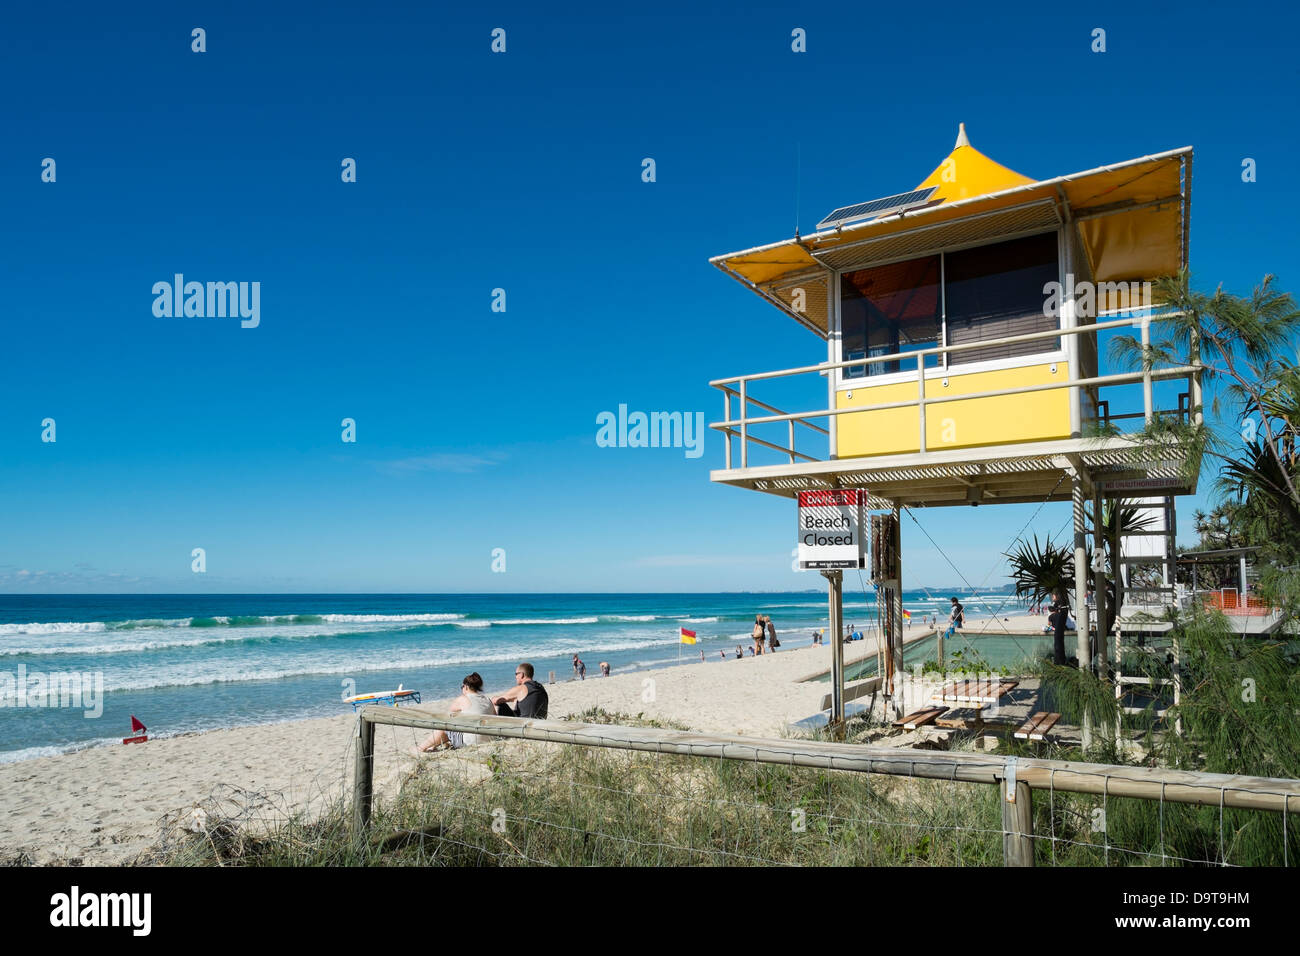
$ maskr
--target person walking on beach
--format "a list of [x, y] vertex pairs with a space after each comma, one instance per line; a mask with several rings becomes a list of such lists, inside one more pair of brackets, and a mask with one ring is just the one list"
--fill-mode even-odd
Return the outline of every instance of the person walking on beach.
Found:
[[610, 677], [610, 666], [608, 662], [602, 661], [599, 665], [600, 670], [603, 677]]
[[585, 663], [580, 658], [578, 654], [573, 654], [573, 665], [575, 677], [581, 680], [585, 680]]
[[742, 646], [738, 644], [736, 648], [735, 658], [740, 660], [743, 656], [743, 651]]
[[765, 617], [765, 624], [768, 640], [769, 649], [773, 652], [780, 646], [779, 640], [777, 638], [775, 627], [769, 615]]
[[752, 631], [753, 651], [755, 656], [760, 656], [763, 652], [763, 647], [766, 635], [766, 629], [763, 617], [762, 615], [756, 615], [756, 619]]
[[945, 640], [951, 637], [956, 629], [961, 629], [964, 625], [964, 606], [959, 602], [957, 597], [954, 596], [950, 598], [951, 606], [950, 614], [948, 620], [948, 626], [944, 636]]

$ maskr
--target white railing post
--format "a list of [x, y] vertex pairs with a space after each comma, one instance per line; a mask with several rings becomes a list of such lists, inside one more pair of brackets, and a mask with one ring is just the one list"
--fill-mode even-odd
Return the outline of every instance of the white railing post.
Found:
[[1150, 349], [1150, 315], [1143, 315], [1141, 323], [1141, 337], [1143, 370], [1142, 375], [1144, 411], [1144, 423], [1149, 426], [1153, 420], [1153, 395], [1152, 386]]
[[[1068, 380], [1073, 381], [1083, 378], [1080, 362], [1079, 334], [1077, 330], [1081, 324], [1076, 299], [1071, 295], [1064, 295], [1061, 301], [1058, 324], [1061, 337], [1061, 345], [1066, 357]], [[1083, 427], [1082, 402], [1082, 388], [1076, 385], [1069, 388], [1068, 393], [1070, 435], [1076, 438], [1082, 437]], [[1064, 282], [1072, 288], [1075, 263], [1072, 244], [1063, 231], [1060, 243], [1060, 253]]]
[[795, 464], [795, 453], [794, 449], [795, 445], [795, 419], [788, 420], [789, 464]]
[[747, 418], [747, 384], [745, 378], [740, 378], [739, 384], [740, 444], [741, 468], [747, 468], [747, 453], [748, 439], [746, 422]]
[[[727, 430], [723, 432], [725, 451], [725, 468], [730, 471], [732, 467], [732, 436], [729, 425]], [[722, 391], [724, 399], [724, 415], [722, 421], [728, 423], [731, 419], [730, 413], [731, 403], [730, 393], [723, 386]]]
[[[835, 409], [838, 404], [838, 387], [842, 374], [840, 367], [833, 365], [841, 359], [841, 339], [840, 316], [838, 307], [839, 275], [832, 270], [827, 281], [827, 364], [831, 366], [826, 372], [828, 391], [828, 409]], [[831, 416], [828, 423], [828, 459], [838, 459], [838, 416]]]
[[919, 451], [923, 453], [927, 451], [926, 404], [926, 395], [924, 369], [924, 352], [917, 357], [919, 429]]
[[[1202, 404], [1203, 400], [1201, 378], [1200, 371], [1189, 374], [1189, 392], [1191, 407], [1190, 423], [1195, 427], [1200, 427], [1203, 422]], [[1189, 364], [1199, 366], [1200, 362], [1199, 334], [1193, 330], [1190, 341], [1190, 360]]]

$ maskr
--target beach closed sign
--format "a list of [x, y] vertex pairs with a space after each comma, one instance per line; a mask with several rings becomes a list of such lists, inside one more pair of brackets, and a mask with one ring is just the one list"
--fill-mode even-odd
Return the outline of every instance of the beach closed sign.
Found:
[[866, 567], [867, 552], [863, 530], [867, 494], [863, 491], [848, 489], [799, 492], [798, 497], [798, 567], [802, 570], [843, 569], [858, 569]]

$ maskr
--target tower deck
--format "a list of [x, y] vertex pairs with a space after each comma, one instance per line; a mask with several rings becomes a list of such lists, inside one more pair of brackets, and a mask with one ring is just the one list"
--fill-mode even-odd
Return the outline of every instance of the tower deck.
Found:
[[1073, 475], [1079, 476], [1089, 497], [1099, 490], [1105, 497], [1195, 493], [1196, 475], [1187, 476], [1186, 462], [1174, 450], [1165, 460], [1137, 462], [1138, 447], [1131, 438], [1114, 437], [1095, 439], [1076, 439], [971, 449], [939, 450], [921, 453], [812, 461], [714, 470], [710, 474], [711, 481], [792, 498], [800, 491], [855, 487], [869, 491], [873, 508], [886, 509], [894, 505], [925, 507], [1071, 500]]

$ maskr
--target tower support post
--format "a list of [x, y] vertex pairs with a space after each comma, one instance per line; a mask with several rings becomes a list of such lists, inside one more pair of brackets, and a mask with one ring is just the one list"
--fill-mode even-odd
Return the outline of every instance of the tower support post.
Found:
[[1104, 680], [1107, 670], [1109, 643], [1109, 636], [1106, 626], [1108, 618], [1108, 609], [1107, 582], [1105, 570], [1105, 530], [1103, 522], [1103, 499], [1099, 488], [1094, 488], [1093, 501], [1093, 540], [1094, 558], [1093, 589], [1096, 613], [1096, 645], [1095, 650], [1099, 674]]
[[[1072, 477], [1072, 492], [1074, 540], [1075, 592], [1075, 609], [1078, 667], [1086, 671], [1091, 669], [1091, 650], [1089, 636], [1089, 610], [1086, 602], [1088, 578], [1086, 551], [1085, 487], [1082, 473], [1076, 469]], [[1091, 729], [1089, 715], [1085, 712], [1083, 717], [1082, 740], [1085, 749], [1091, 745]]]
[[901, 533], [901, 506], [895, 501], [892, 511], [892, 545], [895, 558], [892, 584], [889, 644], [892, 666], [892, 677], [891, 700], [894, 720], [900, 718], [905, 714], [905, 703], [903, 699], [902, 676], [904, 672], [903, 645], [903, 619]]

